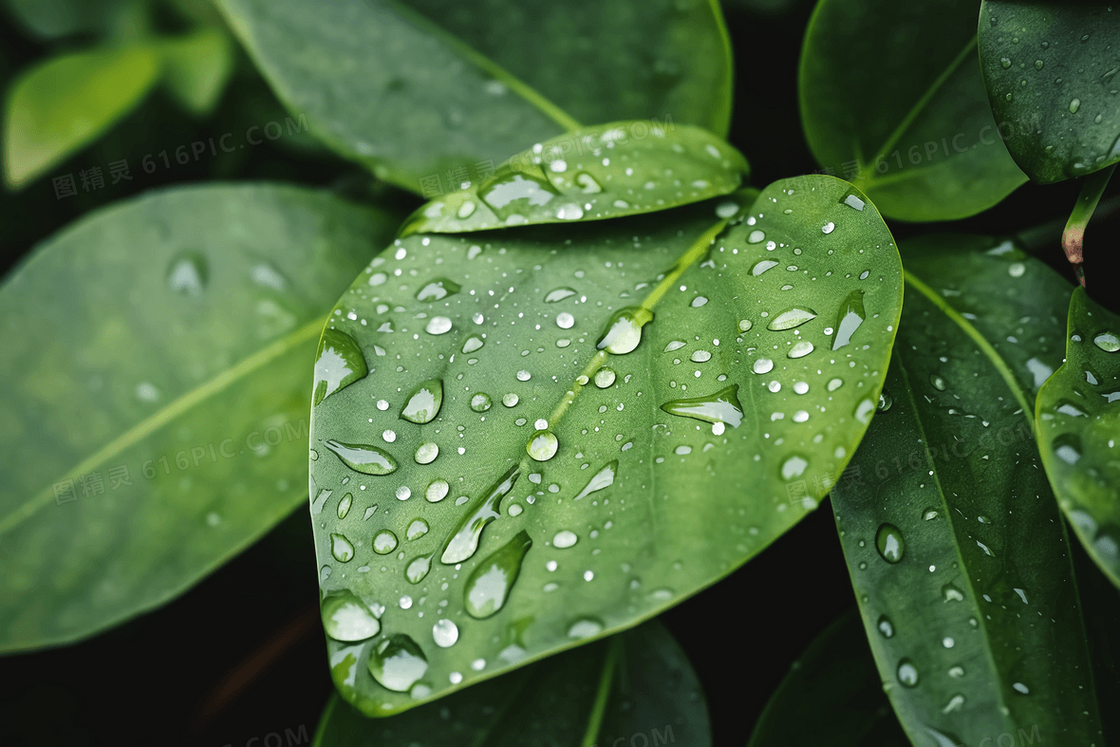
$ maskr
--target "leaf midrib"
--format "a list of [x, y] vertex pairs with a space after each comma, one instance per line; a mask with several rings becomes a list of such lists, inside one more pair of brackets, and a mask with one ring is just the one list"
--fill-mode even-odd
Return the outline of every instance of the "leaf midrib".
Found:
[[[134, 445], [192, 408], [288, 352], [296, 346], [320, 334], [326, 319], [316, 319], [279, 339], [182, 395], [129, 428], [103, 447], [64, 473], [59, 479], [74, 478]], [[0, 534], [6, 533], [24, 522], [49, 503], [53, 492], [53, 482], [0, 520]]]

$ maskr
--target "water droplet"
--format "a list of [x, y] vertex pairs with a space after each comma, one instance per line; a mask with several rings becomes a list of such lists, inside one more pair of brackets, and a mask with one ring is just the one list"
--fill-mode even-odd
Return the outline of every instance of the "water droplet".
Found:
[[597, 349], [604, 350], [611, 354], [619, 355], [631, 352], [640, 344], [642, 336], [642, 328], [654, 318], [653, 312], [641, 306], [623, 308], [613, 314], [606, 326], [606, 330], [600, 337], [596, 345]]
[[570, 203], [559, 207], [556, 213], [556, 217], [561, 220], [577, 220], [583, 217], [584, 213], [583, 209], [578, 205]]
[[437, 646], [444, 648], [449, 648], [457, 642], [459, 636], [459, 632], [458, 628], [454, 622], [448, 619], [440, 619], [433, 625], [432, 630], [433, 639]]
[[371, 445], [346, 443], [331, 440], [323, 444], [329, 449], [345, 464], [355, 471], [371, 475], [385, 475], [394, 472], [397, 468], [397, 462], [387, 451]]
[[863, 301], [863, 291], [857, 290], [851, 292], [842, 303], [837, 315], [837, 320], [835, 325], [836, 331], [833, 339], [832, 350], [836, 350], [849, 344], [852, 336], [861, 325], [866, 317]]
[[1039, 59], [1035, 61], [1034, 65], [1037, 71], [1038, 70], [1042, 70], [1044, 66], [1044, 64], [1043, 60]]
[[746, 332], [750, 330], [753, 325], [751, 321], [745, 319], [738, 322], [738, 328], [740, 332]]
[[438, 502], [444, 499], [447, 495], [449, 491], [449, 483], [445, 480], [440, 478], [432, 481], [427, 487], [425, 493], [426, 500], [432, 503]]
[[1070, 113], [1075, 113], [1079, 110], [1080, 104], [1080, 99], [1074, 98], [1070, 101], [1069, 108]]
[[335, 559], [343, 563], [348, 562], [354, 557], [354, 548], [352, 544], [344, 535], [337, 533], [330, 533], [331, 547], [331, 552]]
[[600, 491], [612, 485], [616, 477], [618, 466], [618, 460], [613, 460], [602, 468], [591, 478], [587, 484], [573, 500], [579, 500], [592, 493]]
[[450, 318], [443, 316], [435, 316], [429, 320], [425, 328], [426, 332], [433, 335], [441, 335], [451, 330], [453, 325]]
[[568, 637], [578, 639], [586, 638], [597, 635], [603, 630], [603, 626], [602, 622], [594, 618], [582, 618], [573, 622], [569, 627], [567, 632]]
[[891, 638], [894, 634], [894, 630], [893, 625], [886, 615], [881, 615], [878, 621], [877, 627], [881, 635], [885, 638]]
[[788, 352], [787, 356], [792, 359], [796, 359], [804, 357], [808, 355], [815, 349], [811, 342], [804, 340], [793, 345]]
[[914, 665], [909, 659], [904, 658], [900, 660], [897, 669], [897, 677], [899, 682], [906, 687], [915, 687], [919, 681], [919, 675], [918, 671]]
[[752, 370], [757, 374], [765, 374], [772, 370], [774, 366], [772, 360], [765, 358], [760, 358], [755, 360], [752, 366]]
[[316, 406], [326, 397], [365, 377], [369, 371], [360, 348], [354, 339], [343, 332], [333, 329], [328, 329], [324, 331], [315, 368], [315, 376], [313, 402]]
[[602, 367], [594, 374], [594, 383], [598, 388], [603, 389], [610, 387], [616, 382], [616, 372], [612, 369], [608, 367]]
[[1005, 69], [1009, 69], [1012, 63], [1010, 59], [1006, 57], [1002, 57], [1000, 61], [1001, 66]]
[[407, 528], [406, 533], [407, 540], [413, 541], [427, 534], [429, 530], [429, 525], [424, 519], [418, 518], [412, 521]]
[[412, 584], [418, 584], [426, 577], [430, 570], [431, 565], [432, 553], [419, 556], [413, 559], [406, 568], [405, 575], [406, 579]]
[[739, 427], [743, 417], [742, 406], [737, 398], [738, 384], [733, 384], [710, 395], [694, 398], [674, 400], [661, 405], [662, 410], [671, 414], [695, 419], [714, 424], [719, 423]]
[[424, 465], [432, 462], [439, 456], [439, 446], [432, 442], [427, 442], [420, 445], [415, 452], [414, 457], [416, 463]]
[[1078, 462], [1082, 456], [1082, 447], [1080, 439], [1076, 434], [1070, 433], [1061, 434], [1054, 439], [1053, 446], [1055, 454], [1061, 459], [1068, 464], [1074, 464]]
[[206, 284], [208, 275], [206, 259], [200, 254], [195, 252], [185, 252], [173, 258], [169, 264], [166, 279], [167, 284], [173, 292], [186, 296], [197, 296], [202, 292]]
[[830, 221], [822, 226], [822, 233], [826, 234], [830, 234], [834, 231], [835, 227], [835, 223]]
[[936, 389], [940, 391], [945, 391], [947, 387], [945, 380], [940, 376], [935, 374], [931, 374], [929, 379], [931, 384]]
[[781, 466], [781, 475], [782, 479], [788, 481], [801, 476], [805, 471], [808, 465], [808, 461], [804, 457], [797, 455], [793, 455], [786, 459]]
[[382, 555], [387, 554], [395, 550], [398, 545], [398, 538], [392, 531], [384, 529], [375, 534], [372, 542], [372, 546], [375, 553]]
[[740, 207], [737, 203], [728, 201], [720, 204], [716, 207], [716, 215], [720, 218], [730, 218], [739, 212]]
[[571, 547], [577, 543], [578, 537], [575, 533], [569, 530], [560, 530], [554, 537], [552, 543], [554, 547], [562, 549]]
[[508, 393], [503, 396], [502, 401], [504, 406], [511, 408], [517, 405], [519, 401], [518, 395], [514, 393]]
[[408, 692], [411, 688], [424, 674], [428, 668], [428, 663], [422, 649], [408, 635], [396, 634], [385, 638], [374, 647], [367, 662], [367, 668], [378, 683], [390, 690], [398, 692]]
[[417, 424], [425, 424], [433, 420], [441, 408], [443, 397], [443, 384], [441, 380], [433, 379], [424, 382], [417, 386], [409, 396], [400, 413], [401, 418]]
[[896, 526], [884, 522], [879, 528], [876, 535], [876, 546], [881, 557], [889, 563], [898, 563], [905, 554], [905, 543], [901, 532]]
[[768, 325], [768, 329], [775, 331], [787, 330], [798, 327], [816, 318], [817, 314], [814, 310], [805, 308], [794, 307], [777, 315]]
[[934, 508], [928, 508], [922, 511], [922, 516], [923, 520], [929, 521], [938, 518], [939, 514], [938, 510]]
[[526, 446], [527, 453], [535, 460], [541, 462], [547, 461], [552, 458], [556, 454], [558, 447], [558, 439], [551, 431], [545, 430], [537, 430], [531, 437]]
[[853, 416], [861, 423], [866, 424], [870, 422], [871, 417], [878, 404], [869, 399], [863, 399], [858, 403]]
[[351, 493], [346, 493], [340, 501], [336, 511], [339, 519], [345, 519], [352, 505], [353, 497]]
[[482, 348], [485, 344], [483, 339], [476, 335], [471, 335], [464, 343], [462, 347], [462, 352], [466, 354], [474, 352]]
[[484, 619], [497, 613], [504, 605], [520, 571], [523, 558], [532, 545], [532, 541], [526, 531], [522, 530], [507, 543], [479, 563], [466, 580], [464, 594], [464, 605], [470, 615], [478, 619]]
[[1016, 691], [1022, 694], [1029, 694], [1029, 688], [1024, 684], [1020, 682], [1016, 682], [1011, 685]]
[[489, 410], [492, 405], [492, 401], [489, 395], [480, 392], [472, 396], [470, 403], [470, 408], [475, 412], [484, 412]]
[[964, 601], [964, 593], [952, 584], [949, 583], [942, 586], [942, 594], [944, 601]]
[[547, 303], [556, 303], [576, 294], [574, 289], [567, 287], [560, 287], [549, 292], [545, 297], [544, 301]]
[[346, 642], [363, 641], [380, 633], [380, 623], [367, 606], [354, 594], [348, 590], [338, 590], [325, 596], [321, 604], [321, 614], [325, 632], [333, 639]]
[[1098, 334], [1094, 337], [1093, 341], [1099, 349], [1109, 353], [1117, 352], [1120, 348], [1120, 339], [1117, 335], [1110, 332], [1106, 332]]
[[438, 278], [429, 282], [420, 289], [416, 295], [416, 299], [421, 302], [430, 301], [438, 301], [457, 293], [461, 289], [460, 285], [446, 278]]
[[457, 217], [460, 219], [465, 219], [470, 217], [476, 210], [476, 206], [474, 202], [470, 200], [465, 200], [460, 206], [457, 212]]
[[440, 559], [442, 563], [449, 565], [463, 562], [471, 557], [477, 549], [479, 538], [484, 527], [492, 521], [500, 517], [500, 502], [512, 489], [520, 474], [519, 468], [515, 464], [491, 487], [487, 493], [476, 501], [474, 509], [463, 516], [459, 523], [446, 542]]
[[523, 217], [524, 213], [531, 212], [532, 208], [546, 205], [560, 194], [546, 179], [514, 171], [507, 165], [502, 167], [480, 188], [479, 197], [487, 205], [501, 218], [508, 222], [510, 218]]
[[948, 674], [952, 677], [957, 678], [963, 677], [965, 673], [963, 666], [955, 665], [948, 670]]
[[765, 259], [757, 262], [751, 267], [751, 274], [754, 276], [758, 276], [778, 265], [780, 263], [774, 260]]

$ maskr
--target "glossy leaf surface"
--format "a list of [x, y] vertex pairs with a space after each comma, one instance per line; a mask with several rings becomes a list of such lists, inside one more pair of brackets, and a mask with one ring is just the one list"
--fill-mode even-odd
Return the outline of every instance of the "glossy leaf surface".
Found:
[[771, 697], [753, 731], [748, 747], [788, 747], [792, 745], [813, 745], [817, 747], [909, 747], [910, 743], [901, 729], [884, 694], [875, 661], [868, 647], [859, 615], [853, 610], [844, 614], [818, 635], [796, 661]]
[[310, 190], [262, 184], [190, 188], [159, 192], [91, 215], [37, 248], [0, 286], [0, 314], [6, 343], [0, 347], [0, 436], [5, 457], [0, 464], [0, 547], [4, 552], [4, 571], [0, 576], [0, 650], [16, 650], [74, 641], [173, 598], [262, 534], [299, 504], [304, 494], [310, 371], [327, 308], [323, 300], [341, 291], [393, 231], [393, 217]]
[[1116, 444], [1120, 437], [1120, 343], [1120, 318], [1094, 302], [1080, 287], [1074, 292], [1069, 311], [1066, 361], [1039, 391], [1036, 413], [1042, 459], [1051, 483], [1062, 507], [1085, 548], [1114, 584], [1120, 586], [1120, 462]]
[[1120, 102], [1117, 98], [1115, 49], [1120, 42], [1120, 14], [1104, 3], [1003, 0], [982, 2], [979, 26], [979, 52], [991, 107], [997, 119], [1008, 124], [1003, 129], [1006, 145], [1021, 169], [1035, 182], [1051, 183], [1097, 171], [1120, 160]]
[[313, 744], [317, 747], [378, 747], [395, 743], [415, 747], [447, 747], [464, 744], [484, 744], [490, 747], [545, 747], [553, 745], [584, 745], [641, 742], [708, 747], [711, 741], [707, 710], [696, 674], [678, 645], [660, 624], [652, 622], [611, 638], [571, 651], [388, 719], [368, 719], [334, 693], [322, 717]]
[[[312, 414], [312, 510], [323, 591], [351, 592], [381, 610], [381, 636], [359, 644], [330, 642], [332, 673], [342, 695], [370, 715], [394, 713], [536, 658], [633, 625], [727, 575], [798, 521], [823, 496], [853, 452], [876, 402], [899, 313], [901, 281], [898, 255], [880, 215], [849, 185], [828, 176], [783, 179], [767, 188], [732, 227], [715, 214], [720, 200], [634, 218], [572, 224], [560, 235], [552, 225], [464, 235], [415, 235], [396, 241], [362, 273], [335, 310], [332, 327], [360, 346], [370, 374], [324, 398]], [[427, 689], [412, 698], [407, 676], [380, 685], [366, 666], [383, 645], [394, 660], [412, 660]], [[460, 631], [454, 646], [436, 646], [431, 625], [444, 618]], [[518, 647], [502, 641], [509, 626], [529, 618]], [[388, 455], [398, 467], [374, 476], [364, 469]], [[505, 597], [495, 613], [485, 603]]]
[[735, 191], [750, 169], [740, 153], [704, 129], [670, 124], [650, 126], [646, 121], [612, 123], [574, 131], [537, 145], [513, 157], [484, 182], [433, 201], [418, 210], [401, 230], [401, 235], [430, 232], [453, 233], [519, 225], [603, 219], [650, 212], [700, 201]]
[[131, 7], [136, 4], [130, 0], [7, 0], [6, 4], [12, 14], [23, 27], [42, 38], [49, 39], [79, 33], [101, 33], [111, 29], [128, 16]]
[[995, 205], [1027, 180], [1003, 145], [987, 99], [976, 56], [976, 0], [922, 0], [902, 3], [895, 0], [821, 0], [810, 22], [802, 50], [799, 84], [802, 123], [811, 151], [821, 165], [850, 180], [867, 193], [885, 216], [910, 221], [955, 220], [973, 215]]
[[[221, 0], [220, 5], [269, 83], [293, 112], [306, 114], [313, 132], [339, 153], [368, 166], [378, 177], [429, 197], [458, 189], [462, 181], [480, 182], [499, 165], [528, 146], [579, 127], [576, 110], [596, 123], [638, 117], [672, 118], [676, 124], [700, 124], [726, 133], [730, 91], [730, 65], [717, 4], [705, 2], [688, 4], [659, 0], [638, 7], [625, 0], [582, 2], [544, 10], [540, 2], [504, 9], [497, 23], [486, 14], [486, 6], [426, 2], [418, 5], [430, 17], [394, 0], [342, 0], [320, 5], [291, 0]], [[571, 36], [575, 20], [596, 34], [590, 38]], [[485, 56], [500, 49], [509, 68]], [[533, 55], [518, 57], [521, 46], [532, 46]], [[593, 87], [579, 83], [590, 76], [597, 80]], [[667, 74], [659, 73], [658, 60], [665, 60]], [[616, 25], [624, 17], [632, 20], [628, 28]]]
[[8, 186], [17, 187], [42, 174], [80, 148], [88, 144], [141, 101], [158, 76], [160, 65], [157, 55], [147, 47], [136, 46], [71, 53], [51, 58], [27, 71], [17, 78], [8, 93], [5, 108], [4, 139], [4, 176]]
[[832, 499], [837, 523], [867, 633], [886, 689], [901, 723], [915, 744], [974, 744], [1018, 733], [1062, 744], [1101, 744], [1099, 717], [1068, 539], [1030, 434], [1030, 404], [1039, 385], [1061, 360], [1062, 319], [1070, 288], [1055, 272], [1011, 246], [977, 238], [936, 236], [903, 247], [907, 286], [901, 326], [880, 409]]

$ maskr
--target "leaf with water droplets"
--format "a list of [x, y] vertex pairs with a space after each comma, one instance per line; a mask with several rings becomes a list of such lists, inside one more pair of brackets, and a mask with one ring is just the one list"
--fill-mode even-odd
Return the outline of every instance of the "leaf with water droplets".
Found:
[[798, 658], [771, 696], [753, 731], [747, 747], [782, 747], [818, 745], [833, 747], [909, 747], [910, 743], [901, 729], [883, 692], [882, 685], [858, 615], [849, 610], [821, 632]]
[[[885, 216], [910, 221], [954, 220], [971, 216], [997, 204], [1027, 180], [1006, 150], [991, 109], [976, 60], [976, 0], [901, 3], [896, 0], [822, 0], [816, 7], [803, 44], [799, 80], [802, 122], [810, 149], [819, 163], [844, 176], [866, 192]], [[872, 80], [891, 80], [890, 89], [867, 83]]]
[[[645, 738], [647, 744], [677, 744], [692, 747], [712, 746], [707, 708], [698, 678], [680, 647], [659, 623], [651, 622], [605, 640], [568, 651], [388, 719], [370, 719], [333, 693], [316, 731], [313, 747], [387, 747], [391, 745], [426, 747], [457, 747], [468, 744], [490, 747], [518, 747], [522, 745], [601, 745], [643, 743], [635, 734]], [[502, 644], [511, 657], [524, 650], [524, 636], [531, 617], [512, 622], [501, 635]], [[446, 618], [425, 621], [430, 639], [456, 646], [458, 626]], [[376, 647], [373, 642], [348, 647], [334, 666], [347, 667]], [[426, 672], [411, 686], [413, 697], [422, 697], [435, 686]], [[457, 685], [463, 683], [462, 671], [450, 675]]]
[[[510, 159], [483, 183], [439, 197], [417, 210], [401, 229], [401, 236], [426, 232], [455, 233], [515, 225], [599, 220], [656, 211], [732, 193], [750, 171], [741, 153], [704, 129], [670, 123], [650, 125], [641, 121], [609, 123], [577, 130], [540, 143]], [[632, 133], [640, 127], [641, 138]]]
[[[306, 189], [262, 184], [173, 189], [130, 200], [95, 212], [41, 245], [0, 287], [0, 316], [7, 331], [0, 353], [3, 458], [0, 462], [0, 543], [5, 555], [0, 581], [0, 651], [72, 642], [167, 601], [191, 586], [307, 501], [307, 413], [316, 345], [329, 309], [321, 300], [344, 290], [375, 249], [393, 235], [396, 217]], [[332, 367], [315, 366], [315, 391], [329, 400], [355, 379], [360, 364], [345, 351]], [[345, 493], [333, 491], [332, 518]], [[267, 254], [271, 275], [260, 269]], [[323, 447], [319, 458], [336, 459]]]
[[[498, 0], [465, 4], [434, 0], [333, 0], [323, 4], [297, 0], [220, 0], [216, 3], [275, 92], [294, 114], [286, 126], [305, 129], [340, 154], [366, 166], [382, 179], [428, 197], [460, 189], [463, 182], [480, 182], [499, 164], [530, 145], [590, 123], [646, 118], [627, 134], [641, 140], [657, 120], [668, 124], [701, 126], [723, 137], [728, 131], [731, 97], [731, 59], [719, 3], [648, 0], [637, 14], [630, 0], [578, 0], [561, 5], [543, 0], [524, 0], [513, 9]], [[580, 146], [571, 140], [565, 150]]]
[[1004, 143], [1021, 169], [1035, 182], [1046, 184], [1088, 174], [1120, 161], [1120, 100], [1116, 95], [1118, 66], [1114, 50], [1120, 42], [1120, 16], [1103, 3], [1007, 0], [985, 0], [981, 5], [979, 24], [979, 58], [992, 109], [999, 122]]
[[892, 404], [879, 412], [831, 499], [843, 548], [877, 665], [899, 720], [914, 742], [948, 744], [972, 744], [1028, 724], [1073, 744], [1101, 743], [1099, 713], [1066, 532], [1032, 438], [1030, 403], [1045, 377], [1061, 361], [1062, 317], [1071, 288], [1056, 273], [1009, 244], [976, 237], [938, 235], [910, 241], [902, 247], [907, 286], [900, 329], [885, 387]]
[[[338, 567], [321, 585], [326, 592], [341, 587], [384, 605], [384, 634], [407, 634], [425, 650], [432, 690], [418, 699], [384, 690], [362, 670], [336, 669], [335, 683], [358, 708], [371, 715], [397, 712], [442, 695], [455, 671], [465, 684], [518, 665], [518, 659], [502, 658], [502, 626], [529, 616], [525, 657], [535, 657], [624, 628], [666, 609], [750, 559], [817, 505], [854, 451], [878, 399], [901, 306], [901, 266], [890, 234], [870, 202], [860, 212], [843, 203], [851, 185], [824, 175], [778, 181], [738, 211], [733, 225], [716, 213], [724, 198], [642, 216], [456, 235], [420, 234], [398, 239], [370, 264], [340, 301], [331, 327], [356, 339], [370, 364], [370, 373], [316, 405], [311, 439], [320, 452], [331, 442], [369, 444], [388, 428], [394, 436], [376, 445], [394, 455], [400, 467], [391, 474], [363, 476], [327, 453], [309, 465], [317, 486], [334, 491], [314, 522], [320, 564]], [[481, 620], [470, 614], [468, 586], [482, 578], [496, 590], [493, 554], [505, 546], [520, 558], [499, 610]], [[403, 421], [395, 414], [419, 382], [442, 381], [442, 407], [427, 423]], [[862, 291], [864, 320], [844, 347], [831, 351], [833, 319], [856, 290]], [[366, 538], [384, 529], [402, 538], [416, 518], [423, 518], [431, 531], [404, 548], [379, 557]], [[435, 269], [462, 289], [435, 303], [415, 298]], [[431, 646], [428, 630], [436, 613], [459, 625], [459, 641], [446, 648]], [[356, 509], [339, 521], [333, 502], [345, 492], [383, 509], [367, 523]], [[329, 554], [332, 531], [354, 540], [357, 555], [344, 568]], [[776, 257], [784, 268], [756, 277], [749, 269], [762, 257]], [[425, 442], [438, 446], [438, 456], [422, 464], [406, 458]], [[713, 551], [697, 554], [687, 526], [701, 526]], [[437, 336], [424, 331], [433, 314], [449, 318], [452, 331]], [[409, 565], [434, 552], [428, 573], [415, 585]], [[767, 322], [791, 309], [801, 309], [797, 326]], [[463, 341], [478, 336], [486, 345], [463, 354]], [[487, 393], [491, 407], [476, 407], [478, 394]], [[438, 484], [435, 500], [421, 496]], [[364, 565], [387, 572], [354, 572]], [[513, 542], [523, 530], [531, 542]]]
[[1045, 383], [1038, 395], [1035, 414], [1043, 463], [1051, 484], [1068, 519], [1085, 548], [1113, 583], [1120, 587], [1120, 400], [1120, 354], [1114, 341], [1120, 332], [1120, 317], [1095, 303], [1082, 288], [1076, 288], [1070, 303], [1065, 361]]

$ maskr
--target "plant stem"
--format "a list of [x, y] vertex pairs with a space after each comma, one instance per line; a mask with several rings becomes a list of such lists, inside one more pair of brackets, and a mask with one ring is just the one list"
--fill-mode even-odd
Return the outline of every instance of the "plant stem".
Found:
[[1062, 246], [1067, 258], [1074, 266], [1080, 283], [1084, 288], [1085, 282], [1083, 266], [1083, 243], [1085, 230], [1109, 181], [1117, 165], [1113, 165], [1085, 177], [1081, 192], [1063, 232], [1062, 239]]

